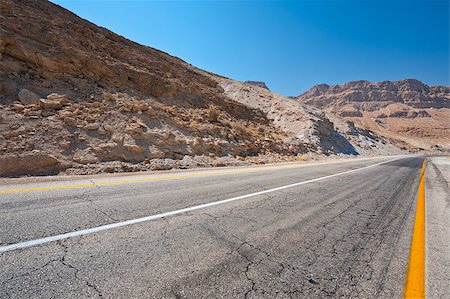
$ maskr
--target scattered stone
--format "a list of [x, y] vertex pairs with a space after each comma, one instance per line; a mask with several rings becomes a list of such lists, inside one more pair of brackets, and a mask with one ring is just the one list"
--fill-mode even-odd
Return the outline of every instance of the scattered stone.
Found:
[[67, 101], [67, 96], [65, 95], [61, 95], [56, 93], [52, 93], [47, 96], [47, 99], [40, 99], [40, 103], [42, 108], [45, 109], [61, 109], [65, 105]]
[[62, 101], [58, 100], [40, 99], [40, 103], [42, 108], [45, 109], [61, 109], [63, 106]]
[[16, 103], [18, 104], [13, 104], [13, 108], [17, 111], [23, 111], [25, 107], [24, 105], [20, 104]]
[[174, 160], [170, 159], [154, 159], [150, 161], [150, 170], [168, 170], [172, 169], [176, 167], [176, 163]]
[[181, 169], [188, 169], [196, 167], [197, 165], [194, 160], [193, 157], [186, 155], [185, 155], [182, 160], [178, 162], [178, 167]]
[[84, 128], [87, 130], [94, 130], [92, 131], [99, 129], [100, 125], [99, 127], [99, 124], [95, 123], [88, 123]]
[[49, 100], [56, 101], [61, 101], [59, 102], [65, 101], [67, 100], [67, 96], [63, 94], [63, 95], [55, 93], [52, 93], [47, 96], [48, 101]]

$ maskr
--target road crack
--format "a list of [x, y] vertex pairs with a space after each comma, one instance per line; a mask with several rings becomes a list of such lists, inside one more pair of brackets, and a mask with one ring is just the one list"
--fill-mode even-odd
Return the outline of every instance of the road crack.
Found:
[[[75, 279], [83, 283], [90, 289], [94, 291], [97, 295], [97, 297], [102, 298], [103, 296], [102, 292], [101, 292], [97, 286], [86, 279], [80, 277], [79, 273], [79, 269], [67, 261], [67, 256], [69, 253], [69, 249], [67, 245], [62, 241], [58, 241], [57, 243], [63, 248], [63, 254], [61, 258], [59, 260], [60, 263], [66, 267], [74, 271], [74, 275]], [[79, 242], [81, 238], [77, 241]]]

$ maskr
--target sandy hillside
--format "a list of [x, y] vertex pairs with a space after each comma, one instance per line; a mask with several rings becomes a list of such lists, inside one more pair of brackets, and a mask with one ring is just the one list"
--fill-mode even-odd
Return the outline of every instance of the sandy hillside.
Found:
[[339, 117], [331, 121], [321, 110], [306, 107], [291, 99], [272, 93], [260, 82], [241, 83], [200, 70], [177, 58], [155, 49], [135, 43], [87, 21], [56, 5], [44, 0], [17, 1], [5, 0], [1, 2], [0, 27], [0, 176], [112, 172], [260, 163], [298, 159], [301, 155], [318, 158], [332, 155], [372, 155], [402, 152], [401, 147], [367, 130], [363, 130]]

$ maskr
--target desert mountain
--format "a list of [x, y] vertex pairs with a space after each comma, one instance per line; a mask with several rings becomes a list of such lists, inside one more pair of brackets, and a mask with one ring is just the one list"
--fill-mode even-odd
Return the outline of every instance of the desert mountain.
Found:
[[180, 168], [292, 160], [296, 156], [308, 154], [318, 157], [337, 154], [368, 155], [399, 153], [402, 149], [389, 141], [338, 117], [331, 120], [319, 109], [305, 106], [296, 101], [273, 93], [260, 84], [246, 84], [200, 70], [179, 59], [158, 50], [135, 43], [97, 26], [50, 2], [42, 0], [3, 0], [1, 4], [0, 25], [0, 176], [66, 173], [88, 173]]
[[332, 86], [324, 84], [315, 86], [305, 93], [296, 98], [301, 103], [314, 106], [334, 115], [347, 119], [364, 128], [378, 133], [384, 136], [401, 140], [418, 147], [428, 148], [437, 145], [448, 148], [450, 147], [450, 88], [443, 86], [429, 86], [417, 80], [409, 79], [395, 82], [386, 81], [374, 83], [366, 81], [358, 81]]

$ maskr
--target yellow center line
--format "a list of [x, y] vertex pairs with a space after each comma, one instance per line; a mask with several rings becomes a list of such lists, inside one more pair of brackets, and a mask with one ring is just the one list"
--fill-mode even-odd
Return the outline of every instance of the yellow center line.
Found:
[[[253, 169], [242, 169], [226, 171], [217, 171], [210, 173], [194, 173], [183, 175], [184, 174], [176, 175], [171, 175], [160, 177], [149, 177], [137, 179], [122, 179], [114, 181], [101, 181], [93, 183], [83, 183], [63, 185], [59, 185], [44, 187], [32, 187], [20, 189], [10, 189], [0, 190], [0, 195], [11, 193], [21, 193], [37, 191], [46, 191], [62, 189], [71, 189], [87, 187], [93, 187], [105, 185], [118, 185], [134, 183], [140, 183], [152, 181], [163, 181], [177, 179], [183, 179], [199, 177], [207, 177], [221, 175], [229, 175], [234, 174], [258, 172], [284, 169], [308, 167], [319, 165], [335, 164], [349, 162], [344, 160], [336, 161], [304, 164], [294, 164], [277, 166], [265, 167]], [[360, 161], [369, 160], [370, 158], [357, 159]]]
[[422, 165], [422, 171], [419, 185], [416, 210], [414, 226], [411, 244], [409, 260], [403, 298], [425, 298], [425, 189], [424, 182], [426, 162], [425, 159]]

